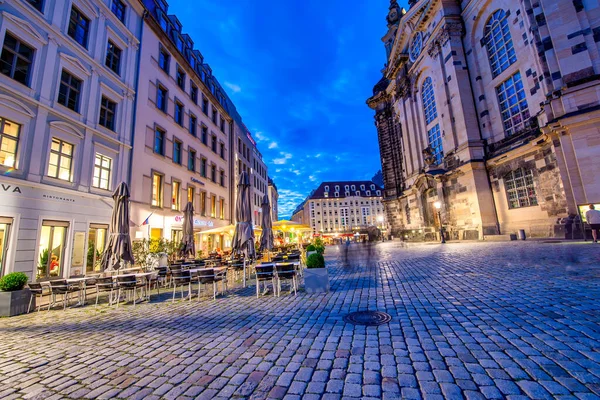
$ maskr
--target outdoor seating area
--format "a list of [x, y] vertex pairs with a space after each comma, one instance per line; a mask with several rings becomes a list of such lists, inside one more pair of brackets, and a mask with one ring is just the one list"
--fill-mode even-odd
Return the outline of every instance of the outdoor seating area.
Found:
[[236, 257], [227, 259], [214, 255], [206, 259], [184, 260], [175, 261], [166, 266], [157, 266], [147, 271], [140, 268], [127, 268], [110, 271], [100, 274], [70, 276], [69, 278], [30, 283], [29, 288], [32, 294], [29, 309], [39, 311], [42, 307], [49, 310], [60, 306], [64, 310], [69, 307], [80, 307], [92, 303], [95, 307], [103, 303], [116, 307], [123, 303], [129, 303], [134, 306], [142, 301], [161, 300], [161, 292], [171, 294], [170, 301], [175, 302], [178, 298], [191, 301], [194, 296], [199, 302], [202, 297], [209, 296], [216, 300], [217, 296], [226, 294], [235, 287], [246, 287], [247, 282], [254, 282], [257, 287], [257, 298], [260, 294], [260, 286], [270, 280], [273, 296], [281, 296], [282, 285], [288, 284], [290, 291], [296, 294], [299, 286], [298, 277], [302, 276], [303, 265], [301, 252], [296, 250], [288, 253], [280, 253], [265, 256], [273, 260], [263, 263], [241, 257]]

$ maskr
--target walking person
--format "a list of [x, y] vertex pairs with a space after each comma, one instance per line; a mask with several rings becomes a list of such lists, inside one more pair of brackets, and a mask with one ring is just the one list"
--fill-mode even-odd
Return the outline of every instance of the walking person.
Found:
[[598, 232], [600, 229], [600, 211], [596, 210], [594, 204], [589, 204], [589, 210], [585, 212], [585, 217], [588, 224], [589, 224], [592, 231], [593, 242], [596, 243], [598, 242]]

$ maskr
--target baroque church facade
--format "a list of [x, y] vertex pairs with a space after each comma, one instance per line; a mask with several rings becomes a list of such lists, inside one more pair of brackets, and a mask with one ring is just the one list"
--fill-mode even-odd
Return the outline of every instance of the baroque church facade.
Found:
[[392, 234], [415, 240], [435, 240], [441, 223], [448, 239], [460, 240], [492, 238], [515, 233], [522, 228], [529, 237], [576, 237], [583, 233], [582, 213], [587, 203], [600, 203], [600, 46], [600, 7], [599, 2], [547, 0], [531, 1], [431, 0], [409, 1], [409, 9], [405, 10], [392, 0], [387, 18], [387, 34], [383, 37], [387, 58], [382, 78], [376, 85], [367, 103], [375, 112], [384, 181], [384, 203]]

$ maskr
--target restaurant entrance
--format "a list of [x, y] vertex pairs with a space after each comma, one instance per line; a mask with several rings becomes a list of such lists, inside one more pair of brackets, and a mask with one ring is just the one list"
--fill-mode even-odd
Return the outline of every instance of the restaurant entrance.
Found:
[[36, 280], [42, 280], [59, 277], [63, 274], [66, 237], [67, 230], [69, 225], [68, 222], [44, 220], [42, 224], [39, 247]]
[[5, 267], [8, 242], [10, 234], [10, 228], [12, 224], [12, 218], [0, 217], [0, 276], [3, 276], [6, 272], [6, 265]]

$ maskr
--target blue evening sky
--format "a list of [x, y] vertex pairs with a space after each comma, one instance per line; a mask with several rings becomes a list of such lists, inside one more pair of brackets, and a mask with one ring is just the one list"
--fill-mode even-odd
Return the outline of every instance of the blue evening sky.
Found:
[[370, 179], [380, 168], [379, 152], [373, 111], [364, 103], [372, 93], [372, 87], [380, 78], [385, 59], [385, 50], [380, 39], [386, 32], [386, 18], [389, 0], [306, 0], [302, 1], [280, 0], [234, 0], [224, 1], [202, 0], [169, 0], [169, 14], [176, 14], [183, 25], [183, 32], [189, 34], [233, 102], [256, 140], [280, 195], [280, 218], [289, 217], [294, 208], [322, 181]]

